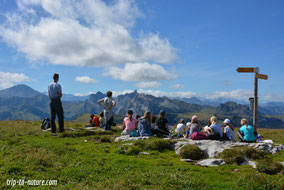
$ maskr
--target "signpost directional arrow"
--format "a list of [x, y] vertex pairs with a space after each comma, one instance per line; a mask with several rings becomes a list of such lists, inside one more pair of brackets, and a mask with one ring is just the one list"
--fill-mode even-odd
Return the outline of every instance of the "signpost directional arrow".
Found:
[[259, 74], [259, 67], [239, 67], [238, 69], [237, 67], [237, 72], [244, 73], [255, 73], [254, 84], [254, 95], [253, 102], [254, 100], [253, 107], [253, 124], [254, 132], [257, 133], [256, 128], [257, 130], [257, 121], [258, 103], [258, 79], [262, 79], [267, 80], [268, 78], [268, 76], [263, 74]]
[[267, 80], [268, 79], [268, 75], [260, 74], [256, 73], [255, 77], [259, 79], [262, 79]]
[[250, 73], [254, 73], [255, 72], [255, 68], [251, 67], [239, 67], [238, 69], [237, 67], [237, 72], [241, 72]]

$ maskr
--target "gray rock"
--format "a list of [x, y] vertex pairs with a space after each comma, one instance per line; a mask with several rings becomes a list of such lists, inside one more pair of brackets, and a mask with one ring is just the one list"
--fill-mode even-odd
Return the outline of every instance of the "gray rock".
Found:
[[284, 163], [284, 162], [281, 162], [279, 163], [283, 165], [284, 168]]
[[141, 140], [145, 140], [151, 138], [149, 136], [139, 137], [133, 137], [125, 136], [122, 136], [115, 138], [114, 142], [123, 141], [130, 141]]
[[217, 166], [224, 165], [225, 163], [223, 159], [205, 159], [207, 160], [198, 161], [200, 162], [196, 163], [196, 165], [203, 166]]
[[257, 162], [252, 161], [248, 160], [249, 161], [246, 161], [240, 164], [241, 165], [250, 165], [254, 168], [256, 168]]
[[194, 160], [188, 159], [180, 159], [180, 161], [187, 162], [194, 162]]
[[149, 153], [147, 152], [139, 152], [139, 154], [145, 155], [149, 155]]
[[218, 154], [222, 152], [226, 149], [239, 146], [249, 146], [257, 150], [267, 151], [268, 152], [273, 154], [278, 152], [282, 150], [284, 150], [284, 147], [281, 145], [273, 146], [272, 144], [260, 142], [261, 143], [248, 143], [238, 142], [224, 141], [204, 140], [197, 140], [183, 139], [178, 141], [175, 145], [175, 150], [178, 155], [180, 151], [180, 150], [184, 145], [189, 144], [193, 144], [198, 146], [203, 152], [206, 158], [216, 158]]

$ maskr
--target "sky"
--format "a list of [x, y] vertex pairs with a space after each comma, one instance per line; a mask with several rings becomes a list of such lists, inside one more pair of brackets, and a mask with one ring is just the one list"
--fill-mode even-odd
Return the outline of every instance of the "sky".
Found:
[[239, 73], [235, 71], [239, 67], [260, 67], [260, 73], [269, 75], [269, 80], [259, 80], [259, 89], [260, 101], [284, 101], [284, 0], [181, 0], [177, 1], [169, 0], [39, 0], [0, 0], [0, 90], [18, 84], [26, 84], [38, 91], [43, 92], [47, 91], [48, 84], [52, 82], [52, 73], [60, 73], [59, 83], [63, 86], [63, 94], [85, 95], [99, 91], [105, 92], [110, 89], [116, 95], [130, 92], [136, 89], [141, 92], [158, 96], [180, 97], [229, 98], [245, 100], [253, 96], [254, 78], [254, 73]]

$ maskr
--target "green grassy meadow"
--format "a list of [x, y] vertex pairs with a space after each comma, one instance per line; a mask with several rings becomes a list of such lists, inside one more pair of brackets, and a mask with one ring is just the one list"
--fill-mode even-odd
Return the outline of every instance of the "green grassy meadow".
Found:
[[[250, 166], [227, 165], [216, 167], [204, 167], [196, 166], [192, 163], [180, 162], [181, 157], [172, 150], [148, 150], [149, 155], [139, 154], [122, 154], [117, 151], [124, 147], [132, 147], [126, 142], [112, 142], [116, 136], [120, 136], [121, 130], [119, 127], [115, 127], [113, 131], [109, 132], [98, 130], [91, 132], [84, 129], [85, 123], [66, 122], [65, 125], [66, 132], [61, 134], [52, 134], [49, 132], [42, 132], [40, 128], [41, 122], [29, 121], [0, 121], [0, 189], [27, 189], [31, 188], [40, 189], [284, 189], [284, 184], [283, 174], [269, 175], [263, 173], [259, 173]], [[22, 186], [16, 185], [13, 187], [6, 184], [10, 179], [41, 180], [58, 180], [57, 186]], [[284, 130], [259, 129], [259, 133], [266, 139], [272, 139], [276, 143], [280, 143], [284, 145]], [[284, 152], [269, 156], [274, 160], [284, 162]], [[146, 141], [150, 141], [155, 141], [155, 138]]]

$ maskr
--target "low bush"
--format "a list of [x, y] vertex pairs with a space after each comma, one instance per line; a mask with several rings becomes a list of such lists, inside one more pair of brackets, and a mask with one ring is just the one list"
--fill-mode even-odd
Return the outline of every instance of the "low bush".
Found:
[[174, 142], [170, 141], [171, 140], [159, 139], [152, 139], [154, 140], [142, 141], [136, 141], [134, 144], [134, 145], [142, 150], [148, 150], [157, 151], [161, 152], [165, 150], [172, 150]]
[[263, 172], [267, 174], [276, 174], [281, 171], [281, 170], [283, 167], [281, 163], [276, 162], [271, 159], [266, 159], [259, 161], [257, 164], [257, 169], [259, 172]]
[[267, 157], [268, 153], [264, 151], [257, 150], [251, 147], [242, 147], [242, 151], [244, 155], [245, 155], [250, 159], [256, 160], [263, 159]]
[[244, 163], [244, 159], [243, 152], [239, 149], [233, 148], [231, 149], [226, 149], [222, 152], [219, 155], [220, 158], [224, 159], [225, 163], [228, 164], [236, 164], [240, 165], [243, 161]]
[[107, 136], [103, 136], [100, 138], [100, 142], [104, 143], [107, 142], [111, 143], [112, 141], [113, 140], [109, 137]]
[[132, 147], [128, 148], [125, 152], [126, 155], [137, 155], [140, 151], [140, 149], [136, 147]]
[[180, 155], [183, 159], [187, 159], [198, 160], [202, 158], [203, 157], [203, 153], [199, 147], [195, 145], [189, 144], [184, 146], [183, 146], [180, 151]]

